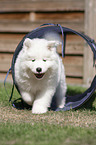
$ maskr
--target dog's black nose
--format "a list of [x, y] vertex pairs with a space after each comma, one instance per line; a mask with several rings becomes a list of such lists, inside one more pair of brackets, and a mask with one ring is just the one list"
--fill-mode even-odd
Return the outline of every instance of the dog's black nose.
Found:
[[38, 67], [37, 69], [36, 67], [36, 71], [39, 73], [42, 72], [42, 68]]

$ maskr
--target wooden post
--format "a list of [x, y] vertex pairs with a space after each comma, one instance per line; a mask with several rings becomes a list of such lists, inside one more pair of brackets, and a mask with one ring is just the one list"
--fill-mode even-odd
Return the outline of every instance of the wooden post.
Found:
[[[87, 35], [96, 41], [96, 0], [85, 0], [85, 34]], [[84, 84], [88, 85], [89, 84], [90, 84], [95, 74], [95, 68], [93, 68], [93, 51], [92, 53], [91, 49], [89, 49], [87, 45], [86, 45], [84, 49], [84, 73], [83, 77], [84, 75], [83, 81], [84, 79]]]

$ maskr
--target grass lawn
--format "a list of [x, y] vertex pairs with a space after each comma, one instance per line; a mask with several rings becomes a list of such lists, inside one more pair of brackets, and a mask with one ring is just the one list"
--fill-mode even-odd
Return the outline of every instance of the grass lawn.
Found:
[[[30, 110], [26, 109], [22, 110], [20, 110], [13, 108], [11, 104], [8, 102], [8, 98], [6, 95], [6, 93], [2, 83], [0, 83], [0, 145], [96, 145], [96, 98], [93, 103], [94, 104], [86, 104], [85, 108], [82, 108], [78, 110], [72, 110], [64, 112], [65, 111], [56, 112], [52, 111], [48, 111], [46, 114], [38, 115], [33, 115]], [[84, 92], [85, 88], [68, 86], [68, 94], [75, 94]], [[20, 97], [17, 91], [15, 89], [13, 99], [18, 98]], [[11, 88], [11, 85], [7, 83], [7, 90], [10, 95]], [[96, 95], [96, 93], [93, 94]]]

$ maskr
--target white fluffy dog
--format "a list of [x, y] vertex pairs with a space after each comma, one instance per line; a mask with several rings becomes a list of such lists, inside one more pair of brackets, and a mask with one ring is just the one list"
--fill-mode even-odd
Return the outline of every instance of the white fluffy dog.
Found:
[[23, 47], [18, 56], [16, 60], [15, 67], [15, 79], [20, 91], [22, 98], [27, 104], [32, 105], [32, 113], [37, 114], [43, 113], [47, 112], [48, 108], [50, 105], [52, 101], [53, 96], [55, 95], [56, 103], [57, 107], [61, 108], [64, 107], [65, 102], [66, 86], [65, 78], [64, 67], [61, 59], [57, 53], [56, 52], [56, 47], [61, 44], [57, 41], [50, 41], [43, 39], [35, 38], [37, 39], [32, 39], [26, 38], [23, 44]]

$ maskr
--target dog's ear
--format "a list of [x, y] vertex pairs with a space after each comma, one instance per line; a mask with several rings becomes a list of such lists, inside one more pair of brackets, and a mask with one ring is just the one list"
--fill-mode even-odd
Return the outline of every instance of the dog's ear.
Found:
[[63, 43], [59, 41], [58, 41], [49, 41], [48, 44], [48, 49], [51, 50], [55, 50], [53, 49], [57, 50], [55, 49]]
[[32, 40], [28, 38], [26, 38], [23, 44], [23, 47], [29, 49], [31, 46]]

